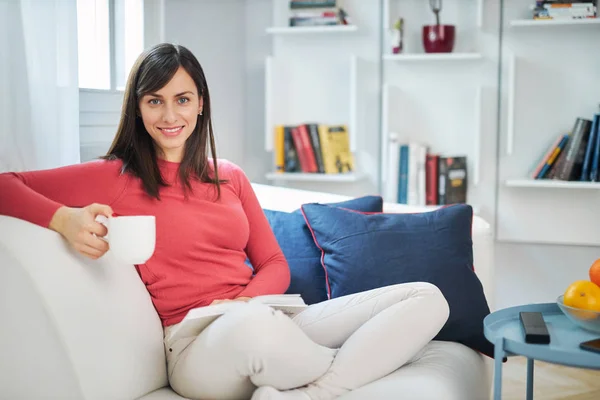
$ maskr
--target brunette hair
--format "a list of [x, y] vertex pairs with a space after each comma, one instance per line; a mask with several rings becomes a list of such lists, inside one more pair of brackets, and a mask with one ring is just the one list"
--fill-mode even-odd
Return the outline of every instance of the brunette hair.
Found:
[[[211, 107], [209, 91], [203, 69], [195, 56], [185, 46], [163, 43], [154, 46], [142, 53], [133, 65], [127, 81], [119, 124], [115, 137], [106, 155], [100, 158], [112, 160], [119, 159], [123, 162], [123, 172], [129, 172], [141, 179], [145, 191], [149, 196], [159, 199], [159, 188], [167, 185], [160, 172], [153, 140], [146, 130], [139, 112], [139, 101], [144, 95], [157, 92], [169, 82], [181, 66], [192, 78], [203, 101], [202, 115], [198, 115], [196, 127], [185, 143], [184, 155], [179, 167], [178, 175], [186, 191], [192, 189], [189, 179], [197, 179], [202, 182], [214, 184], [220, 197], [220, 181], [218, 176], [216, 151], [211, 118]], [[208, 164], [207, 148], [209, 144], [213, 160], [214, 176], [211, 176]]]

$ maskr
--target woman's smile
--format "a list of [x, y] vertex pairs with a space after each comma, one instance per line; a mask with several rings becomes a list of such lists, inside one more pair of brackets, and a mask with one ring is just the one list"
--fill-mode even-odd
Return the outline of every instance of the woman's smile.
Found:
[[159, 130], [166, 136], [171, 137], [178, 136], [182, 131], [184, 127], [182, 126], [176, 126], [174, 127], [158, 127]]

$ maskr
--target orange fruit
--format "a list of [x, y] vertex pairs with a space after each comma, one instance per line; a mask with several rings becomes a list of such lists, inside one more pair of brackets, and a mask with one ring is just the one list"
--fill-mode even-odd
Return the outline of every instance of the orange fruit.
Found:
[[589, 274], [590, 280], [591, 281], [597, 285], [600, 286], [600, 259], [597, 259], [591, 266], [589, 270]]
[[600, 286], [590, 281], [581, 280], [573, 282], [571, 285], [569, 285], [564, 294], [564, 304], [568, 306], [580, 309], [600, 312]]

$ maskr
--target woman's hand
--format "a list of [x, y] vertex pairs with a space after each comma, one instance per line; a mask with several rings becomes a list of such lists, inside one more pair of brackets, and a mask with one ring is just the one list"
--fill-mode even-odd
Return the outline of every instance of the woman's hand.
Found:
[[113, 212], [110, 206], [95, 203], [82, 208], [72, 208], [63, 206], [56, 211], [49, 225], [49, 228], [56, 231], [62, 235], [76, 251], [83, 255], [92, 259], [96, 259], [102, 256], [108, 251], [109, 247], [108, 243], [97, 236], [104, 237], [107, 233], [107, 228], [102, 224], [94, 220], [96, 216], [103, 215], [107, 217], [111, 217]]
[[221, 303], [236, 301], [240, 301], [245, 302], [249, 301], [251, 298], [252, 297], [237, 297], [239, 298], [231, 299], [221, 299], [215, 300], [209, 305], [213, 305]]

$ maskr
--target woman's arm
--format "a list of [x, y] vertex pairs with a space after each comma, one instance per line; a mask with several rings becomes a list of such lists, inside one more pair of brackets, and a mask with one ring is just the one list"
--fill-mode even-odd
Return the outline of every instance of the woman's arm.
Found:
[[119, 173], [122, 163], [118, 161], [93, 161], [53, 169], [33, 171], [18, 173], [6, 173], [0, 174], [0, 214], [18, 218], [45, 227], [58, 223], [61, 212], [56, 213], [64, 206], [71, 207], [84, 207], [94, 203], [99, 203], [109, 205], [115, 201], [124, 190], [127, 178]]
[[231, 178], [238, 191], [239, 197], [248, 220], [250, 232], [246, 252], [255, 272], [254, 277], [238, 297], [252, 297], [269, 294], [284, 294], [290, 283], [290, 274], [289, 267], [262, 209], [250, 182], [243, 171], [238, 167], [232, 164]]

